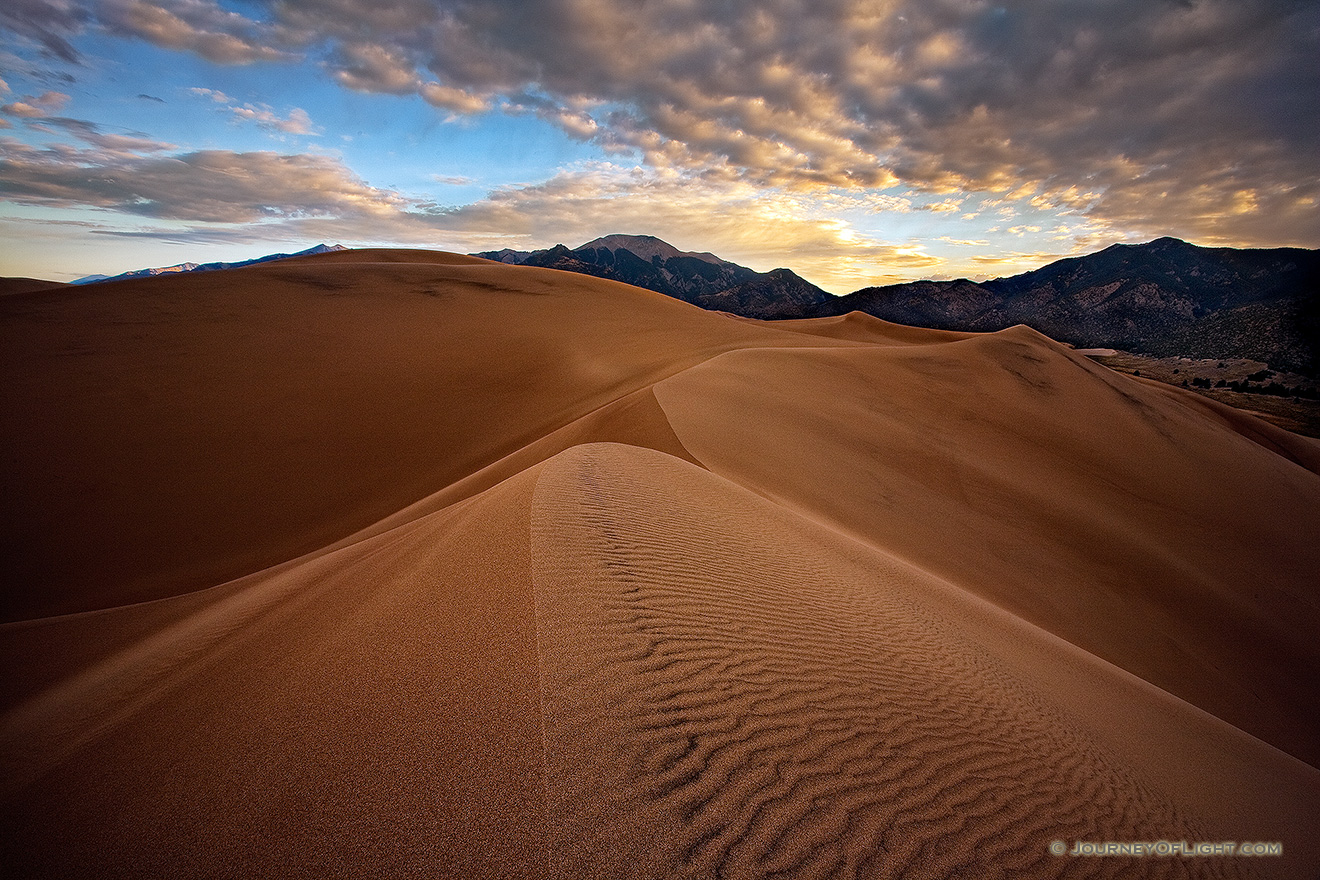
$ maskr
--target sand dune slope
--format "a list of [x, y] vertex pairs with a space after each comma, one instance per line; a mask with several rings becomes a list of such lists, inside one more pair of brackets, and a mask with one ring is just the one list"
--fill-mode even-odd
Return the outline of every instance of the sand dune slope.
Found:
[[0, 297], [0, 460], [15, 463], [0, 473], [0, 573], [9, 588], [0, 597], [0, 620], [71, 612], [172, 595], [250, 573], [319, 548], [371, 524], [633, 391], [718, 352], [749, 344], [803, 344], [807, 337], [707, 313], [659, 294], [571, 273], [514, 267], [432, 252], [353, 251], [216, 272], [77, 287]]
[[659, 384], [655, 391], [684, 447], [710, 469], [934, 572], [1313, 763], [1320, 762], [1320, 659], [1313, 642], [1320, 629], [1320, 477], [1316, 443], [1273, 428], [1247, 438], [1182, 395], [1126, 380], [1028, 329], [920, 345], [808, 350], [760, 349], [727, 353]]
[[[1224, 834], [1286, 833], [1298, 848], [1290, 869], [1317, 857], [1306, 831], [1320, 816], [1320, 773], [1006, 615], [884, 555], [867, 550], [690, 465], [657, 453], [619, 446], [584, 446], [551, 460], [538, 483], [531, 521], [546, 742], [546, 777], [553, 877], [746, 877], [1057, 876], [1093, 870], [1048, 855], [1050, 840], [1220, 839]], [[1140, 866], [1140, 876], [1181, 876], [1185, 866], [1165, 860]], [[1241, 865], [1201, 863], [1198, 876], [1235, 876]], [[1138, 749], [1123, 739], [1137, 727], [1145, 734]], [[1119, 723], [1102, 719], [1105, 706], [1125, 716]]]
[[[0, 866], [19, 877], [1299, 877], [1320, 863], [1320, 656], [1313, 643], [1320, 626], [1320, 445], [1192, 396], [1108, 372], [1025, 327], [982, 336], [924, 331], [857, 316], [768, 325], [711, 313], [610, 281], [427, 252], [358, 250], [196, 276], [11, 293], [0, 298], [0, 437], [4, 620], [0, 635]], [[1283, 858], [1077, 858], [1050, 854], [1051, 841], [1282, 841]]]
[[487, 494], [353, 546], [194, 596], [172, 619], [162, 619], [177, 599], [26, 624], [30, 662], [75, 647], [82, 635], [133, 627], [138, 616], [156, 614], [151, 634], [96, 659], [12, 709], [0, 721], [3, 791], [3, 862], [14, 877], [538, 877], [543, 865], [539, 696], [527, 520], [535, 469]]

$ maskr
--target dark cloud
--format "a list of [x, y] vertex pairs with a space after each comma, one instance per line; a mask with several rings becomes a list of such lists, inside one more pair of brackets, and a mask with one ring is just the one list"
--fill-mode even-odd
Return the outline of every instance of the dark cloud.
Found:
[[78, 63], [81, 59], [70, 39], [92, 26], [117, 35], [138, 38], [166, 48], [193, 52], [215, 63], [238, 64], [260, 61], [287, 60], [294, 57], [286, 47], [297, 42], [297, 37], [277, 27], [225, 10], [212, 0], [56, 0], [7, 0], [0, 8], [0, 27], [41, 44], [49, 53], [65, 61]]
[[90, 16], [85, 4], [76, 0], [5, 0], [4, 4], [0, 5], [0, 27], [37, 42], [53, 55], [67, 62], [76, 63], [80, 60], [78, 53], [68, 41], [67, 37], [81, 28]]
[[139, 99], [160, 103], [166, 103], [163, 98], [143, 93], [136, 96]]
[[176, 145], [155, 140], [140, 132], [114, 133], [106, 132], [103, 127], [88, 121], [63, 117], [46, 117], [41, 122], [42, 126], [62, 130], [99, 149], [105, 154], [159, 153], [176, 149]]

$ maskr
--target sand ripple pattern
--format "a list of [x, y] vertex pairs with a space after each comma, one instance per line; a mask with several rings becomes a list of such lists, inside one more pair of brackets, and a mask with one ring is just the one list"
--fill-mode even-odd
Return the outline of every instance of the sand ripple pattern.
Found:
[[920, 577], [907, 568], [809, 527], [796, 516], [699, 468], [660, 453], [612, 444], [592, 444], [561, 454], [544, 470], [533, 503], [532, 544], [536, 583], [551, 875], [564, 878], [680, 877], [691, 878], [1229, 876], [1243, 866], [1226, 861], [1055, 858], [1047, 850], [1051, 840], [1201, 839], [1197, 827], [1110, 759], [1028, 684], [1005, 673], [988, 653], [929, 609]]

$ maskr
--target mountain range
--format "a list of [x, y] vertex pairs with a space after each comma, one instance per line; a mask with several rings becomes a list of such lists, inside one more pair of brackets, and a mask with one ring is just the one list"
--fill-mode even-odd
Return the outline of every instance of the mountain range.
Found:
[[966, 280], [918, 282], [865, 289], [828, 301], [806, 312], [806, 318], [860, 311], [897, 323], [964, 331], [994, 331], [1022, 323], [1061, 341], [1084, 346], [1107, 347], [1165, 357], [1177, 355], [1200, 358], [1247, 358], [1268, 363], [1275, 368], [1313, 374], [1320, 370], [1320, 251], [1294, 248], [1264, 249], [1204, 248], [1168, 237], [1138, 245], [1116, 244], [1094, 254], [1061, 260], [1025, 274], [978, 283]]
[[762, 274], [706, 253], [683, 252], [652, 236], [610, 235], [571, 250], [562, 245], [534, 252], [506, 250], [474, 254], [505, 263], [548, 267], [623, 281], [712, 309], [764, 320], [835, 316], [857, 311], [899, 324], [962, 331], [994, 331], [1024, 323], [1060, 341], [1087, 347], [1107, 347], [1161, 356], [1253, 359], [1283, 370], [1320, 374], [1320, 250], [1292, 248], [1262, 249], [1206, 248], [1168, 237], [1137, 245], [1116, 244], [1087, 256], [1064, 259], [1024, 274], [985, 281], [921, 281], [869, 288], [834, 297], [785, 268]]
[[473, 254], [503, 263], [558, 269], [620, 281], [658, 292], [702, 307], [760, 319], [796, 318], [817, 307], [823, 307], [835, 297], [783, 267], [764, 274], [705, 252], [684, 252], [654, 236], [614, 234], [598, 238], [572, 250], [561, 244], [549, 249], [527, 252], [508, 249]]
[[187, 262], [166, 267], [151, 268], [127, 272], [112, 276], [97, 274], [85, 276], [70, 282], [75, 285], [79, 285], [132, 278], [137, 278], [235, 268], [299, 256], [307, 256], [346, 250], [342, 245], [331, 245], [319, 244], [311, 248], [293, 253], [282, 253], [272, 254], [248, 260], [233, 262], [211, 262], [202, 264]]

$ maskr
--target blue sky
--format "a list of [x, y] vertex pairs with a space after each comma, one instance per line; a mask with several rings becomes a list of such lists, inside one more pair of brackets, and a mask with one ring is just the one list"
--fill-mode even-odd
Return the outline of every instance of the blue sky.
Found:
[[761, 270], [787, 265], [834, 293], [906, 278], [1006, 275], [1112, 243], [1175, 235], [1203, 244], [1314, 247], [1320, 237], [1319, 130], [1312, 104], [1320, 93], [1320, 12], [1313, 3], [1197, 0], [983, 3], [966, 0], [833, 0], [829, 3], [554, 0], [487, 2], [320, 0], [225, 3], [212, 0], [10, 0], [0, 25], [0, 274], [62, 279], [193, 260], [237, 259], [324, 243], [386, 244], [460, 251], [574, 245], [611, 232], [654, 234], [686, 250], [707, 250]]

